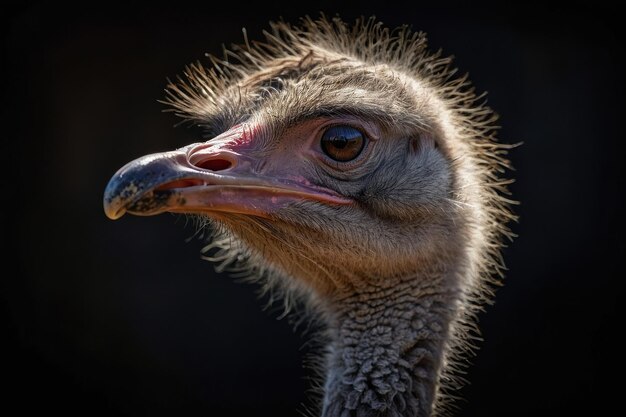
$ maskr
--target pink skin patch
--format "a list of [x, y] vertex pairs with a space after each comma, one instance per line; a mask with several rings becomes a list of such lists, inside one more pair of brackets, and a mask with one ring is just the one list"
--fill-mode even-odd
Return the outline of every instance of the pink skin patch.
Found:
[[187, 157], [189, 161], [193, 166], [215, 172], [238, 168], [251, 169], [253, 164], [250, 155], [253, 151], [261, 129], [261, 125], [244, 123], [235, 126], [218, 136], [204, 143], [190, 146], [186, 148]]
[[302, 176], [296, 175], [294, 176], [289, 176], [289, 179], [297, 183], [307, 186], [312, 186], [312, 184], [309, 180]]
[[239, 150], [242, 148], [250, 148], [258, 137], [262, 128], [261, 124], [249, 124], [245, 123], [237, 126], [241, 126], [241, 133], [239, 137], [234, 139], [226, 145], [233, 150]]
[[262, 129], [262, 125], [258, 124], [243, 123], [234, 126], [227, 131], [204, 143], [193, 149], [194, 152], [209, 147], [219, 149], [224, 149], [236, 152], [246, 150], [252, 148]]

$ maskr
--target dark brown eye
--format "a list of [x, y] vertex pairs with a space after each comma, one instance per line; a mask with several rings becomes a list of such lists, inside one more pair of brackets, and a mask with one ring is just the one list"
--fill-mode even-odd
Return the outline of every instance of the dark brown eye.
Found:
[[355, 159], [361, 152], [364, 147], [365, 141], [363, 134], [358, 130], [349, 126], [334, 126], [327, 129], [322, 136], [321, 141], [321, 146], [324, 153], [334, 160], [341, 162], [346, 162]]

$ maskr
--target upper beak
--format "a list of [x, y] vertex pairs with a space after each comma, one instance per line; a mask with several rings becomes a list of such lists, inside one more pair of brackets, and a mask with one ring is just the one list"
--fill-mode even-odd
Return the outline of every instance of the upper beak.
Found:
[[291, 202], [305, 199], [331, 204], [351, 204], [352, 200], [344, 197], [329, 189], [312, 185], [308, 182], [289, 179], [277, 172], [258, 172], [257, 167], [265, 166], [248, 152], [228, 145], [237, 140], [238, 130], [232, 129], [221, 136], [206, 143], [196, 144], [174, 151], [144, 156], [125, 165], [111, 178], [104, 192], [104, 210], [109, 219], [118, 219], [126, 212], [137, 215], [153, 215], [166, 212], [201, 213], [230, 212], [269, 217], [273, 212]]

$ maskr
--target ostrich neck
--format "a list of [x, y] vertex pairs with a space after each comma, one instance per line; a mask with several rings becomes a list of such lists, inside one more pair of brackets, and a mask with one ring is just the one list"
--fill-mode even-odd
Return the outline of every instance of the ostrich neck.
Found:
[[381, 287], [368, 287], [337, 301], [334, 315], [329, 321], [331, 342], [329, 347], [328, 368], [322, 417], [401, 416], [430, 417], [436, 392], [450, 320], [454, 313], [454, 293], [441, 291], [443, 279], [441, 275], [417, 277]]

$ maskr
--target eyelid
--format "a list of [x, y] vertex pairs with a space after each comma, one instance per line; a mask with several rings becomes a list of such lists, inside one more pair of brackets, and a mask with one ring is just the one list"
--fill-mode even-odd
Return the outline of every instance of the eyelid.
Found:
[[377, 135], [371, 127], [369, 127], [358, 119], [354, 117], [343, 117], [339, 116], [328, 120], [320, 124], [317, 129], [316, 136], [317, 138], [321, 138], [321, 135], [327, 130], [332, 127], [341, 126], [348, 126], [360, 131], [367, 140], [377, 141], [381, 138]]

